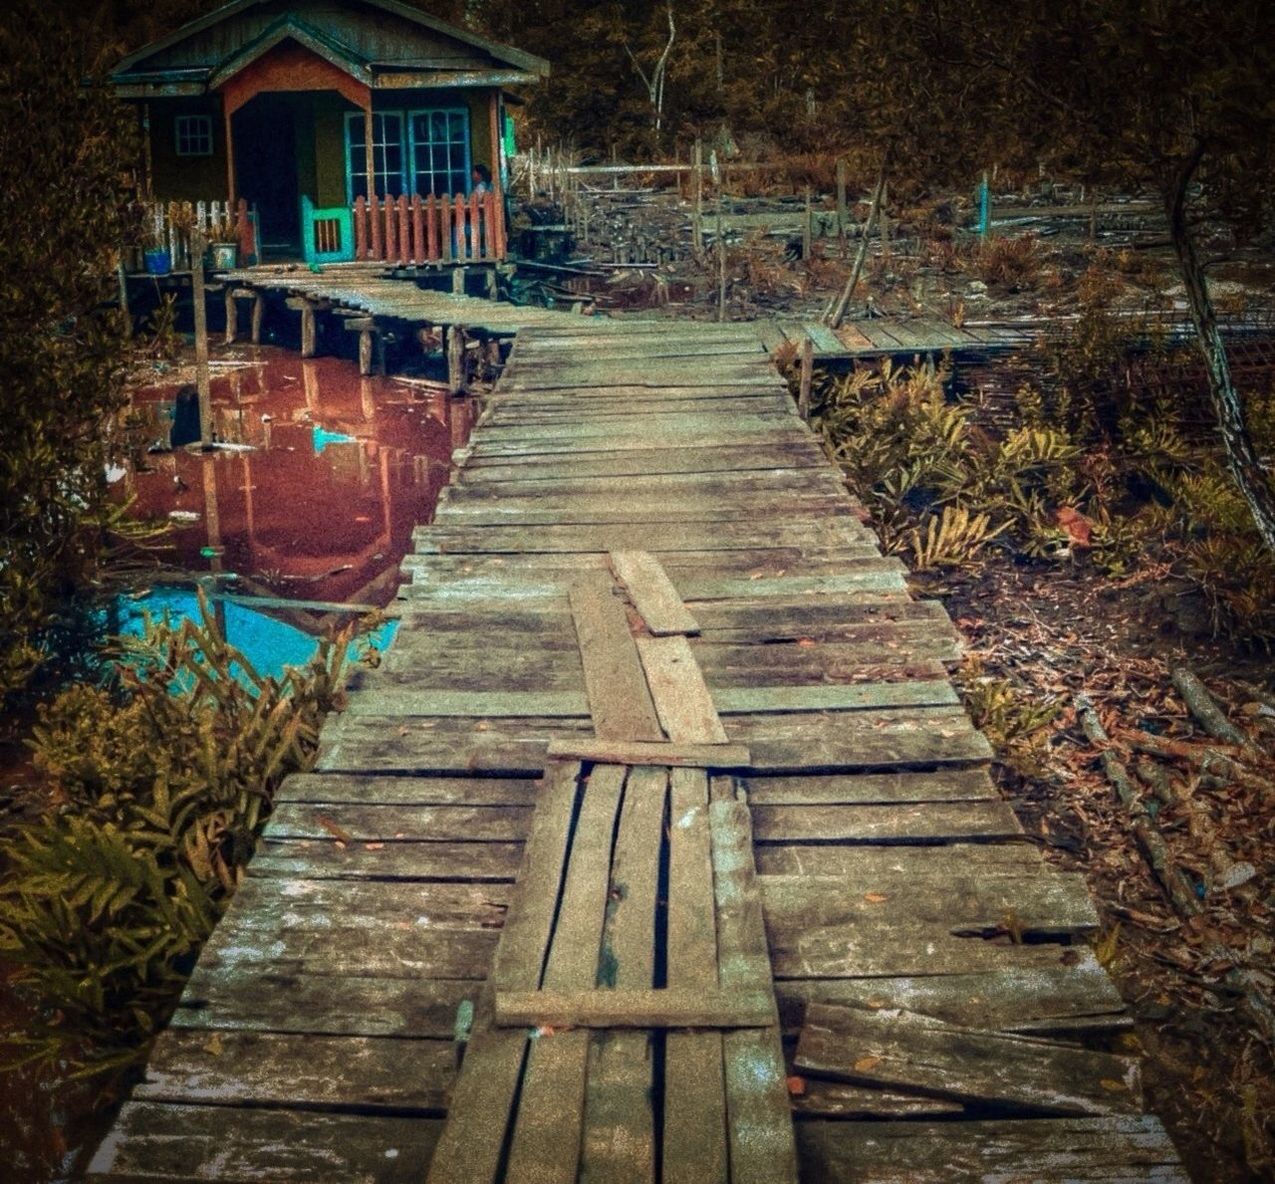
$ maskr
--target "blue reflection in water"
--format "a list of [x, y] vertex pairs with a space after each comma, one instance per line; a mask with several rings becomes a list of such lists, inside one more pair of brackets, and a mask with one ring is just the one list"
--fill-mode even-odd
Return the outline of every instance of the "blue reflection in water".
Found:
[[[319, 642], [315, 637], [256, 608], [227, 601], [223, 603], [225, 639], [246, 657], [260, 675], [281, 677], [286, 666], [303, 666], [314, 656]], [[180, 624], [183, 619], [201, 620], [197, 594], [193, 588], [164, 586], [150, 590], [142, 598], [119, 597], [117, 631], [122, 635], [141, 637], [144, 631], [144, 613], [157, 620], [167, 617], [172, 624]], [[394, 618], [356, 641], [351, 657], [358, 657], [368, 646], [381, 652], [389, 647], [397, 631], [398, 621]]]

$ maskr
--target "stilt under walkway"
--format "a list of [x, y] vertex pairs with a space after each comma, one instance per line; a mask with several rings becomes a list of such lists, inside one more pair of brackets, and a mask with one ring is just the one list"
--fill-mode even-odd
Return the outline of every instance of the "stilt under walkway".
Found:
[[203, 954], [171, 1027], [92, 1167], [95, 1180], [644, 1182], [1185, 1180], [1160, 1122], [1143, 1113], [1136, 1060], [1115, 1051], [1129, 1017], [1086, 942], [1097, 920], [1081, 878], [1045, 866], [988, 779], [989, 744], [971, 726], [946, 675], [959, 641], [941, 605], [911, 599], [900, 563], [884, 557], [748, 325], [596, 323], [525, 329], [434, 524], [418, 529], [399, 637], [379, 668], [359, 675], [345, 711], [327, 723], [317, 772], [288, 780], [246, 883]]

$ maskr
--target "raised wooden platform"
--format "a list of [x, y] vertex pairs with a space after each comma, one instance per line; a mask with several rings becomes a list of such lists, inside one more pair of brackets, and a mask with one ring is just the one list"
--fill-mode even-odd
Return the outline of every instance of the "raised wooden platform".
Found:
[[247, 881], [207, 948], [141, 1085], [92, 1164], [94, 1180], [643, 1182], [1185, 1180], [1160, 1123], [1142, 1113], [1137, 1062], [1111, 1049], [1129, 1019], [1086, 942], [1097, 921], [1081, 879], [1046, 867], [986, 775], [990, 750], [958, 704], [944, 667], [958, 656], [957, 636], [941, 606], [911, 599], [898, 561], [883, 558], [835, 469], [797, 415], [753, 328], [639, 323], [526, 329], [433, 526], [419, 528], [397, 643], [324, 729], [318, 771], [288, 780]]
[[1008, 327], [958, 328], [948, 322], [932, 317], [899, 318], [875, 317], [848, 321], [835, 331], [818, 322], [756, 321], [759, 334], [772, 352], [786, 341], [799, 348], [807, 337], [812, 341], [815, 360], [822, 363], [889, 357], [901, 361], [910, 361], [915, 357], [938, 359], [946, 354], [983, 359], [1010, 354], [1031, 344], [1033, 337], [1024, 331]]

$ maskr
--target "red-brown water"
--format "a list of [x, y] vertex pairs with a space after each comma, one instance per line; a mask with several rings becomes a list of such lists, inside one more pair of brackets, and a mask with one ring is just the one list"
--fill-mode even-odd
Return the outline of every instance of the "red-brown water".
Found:
[[[214, 360], [250, 363], [216, 371], [211, 386], [214, 431], [219, 441], [251, 447], [243, 451], [193, 452], [179, 446], [171, 452], [146, 455], [144, 471], [128, 472], [117, 485], [135, 498], [136, 515], [170, 520], [176, 563], [193, 573], [226, 572], [244, 577], [245, 590], [296, 599], [385, 604], [391, 599], [413, 526], [431, 520], [438, 494], [448, 480], [451, 452], [467, 440], [471, 414], [469, 401], [452, 399], [435, 384], [392, 378], [362, 378], [350, 362], [329, 358], [305, 359], [267, 346]], [[145, 438], [181, 445], [197, 434], [198, 412], [192, 387], [171, 381], [135, 392], [134, 408], [145, 423]]]

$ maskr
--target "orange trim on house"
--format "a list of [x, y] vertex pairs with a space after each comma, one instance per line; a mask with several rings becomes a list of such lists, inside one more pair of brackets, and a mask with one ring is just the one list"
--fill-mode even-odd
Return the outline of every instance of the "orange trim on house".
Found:
[[231, 115], [260, 93], [272, 92], [337, 91], [355, 105], [367, 111], [371, 106], [371, 91], [369, 87], [307, 48], [293, 41], [284, 41], [244, 67], [220, 87], [226, 114]]

